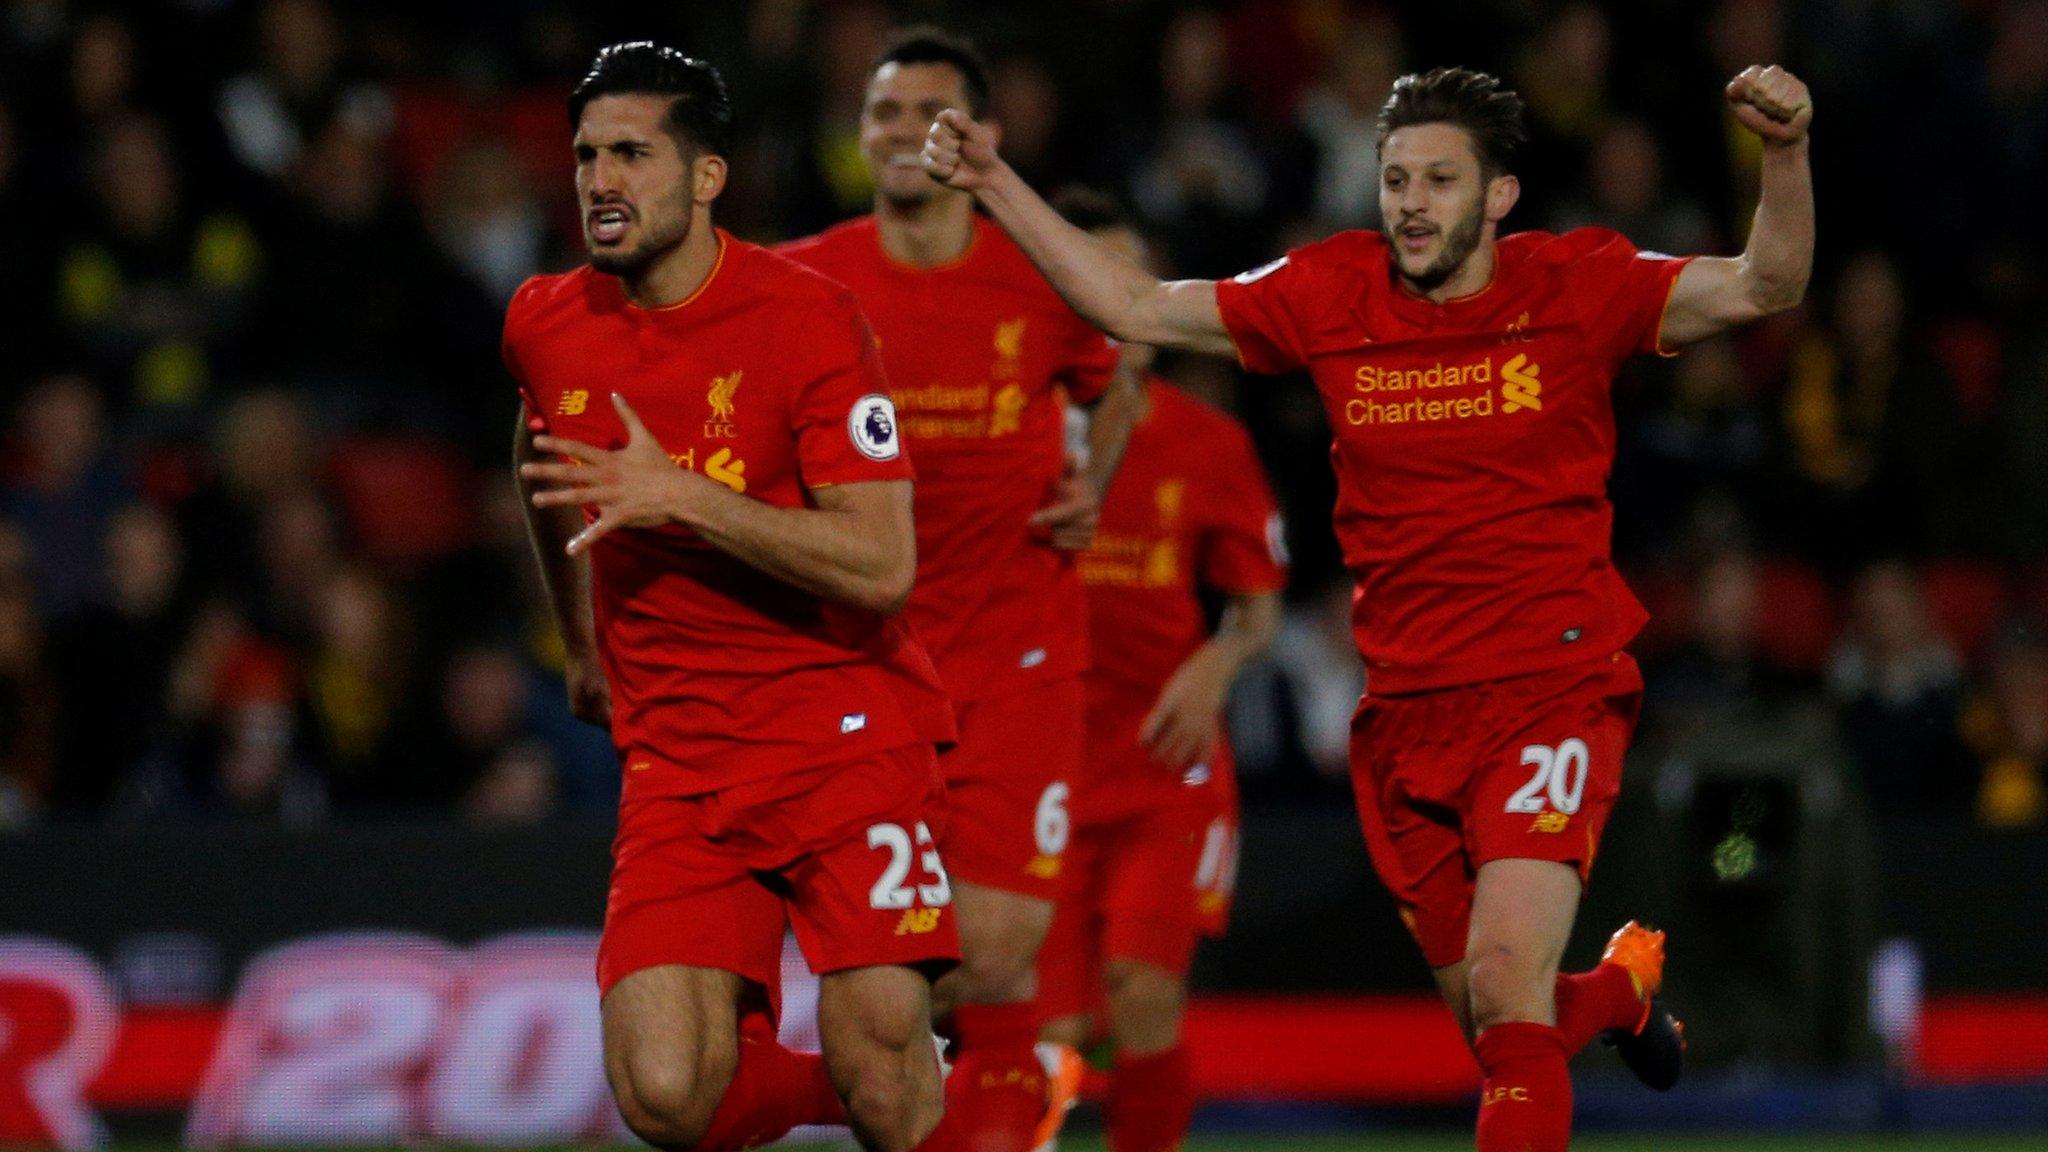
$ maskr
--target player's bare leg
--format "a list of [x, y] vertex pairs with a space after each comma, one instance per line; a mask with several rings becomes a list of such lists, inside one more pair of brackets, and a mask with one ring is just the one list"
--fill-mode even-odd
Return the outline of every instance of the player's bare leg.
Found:
[[998, 1005], [1030, 1002], [1037, 991], [1035, 960], [1052, 921], [1053, 903], [953, 877], [953, 895], [962, 952], [961, 964], [938, 982], [933, 991], [933, 1014], [944, 1017], [963, 1005]]
[[1576, 913], [1582, 882], [1570, 865], [1540, 860], [1506, 859], [1483, 863], [1477, 875], [1462, 979], [1475, 1051], [1484, 1074], [1477, 1132], [1478, 1152], [1564, 1152], [1570, 1140], [1571, 1086], [1566, 1064], [1569, 1055], [1555, 1025], [1555, 986], [1558, 969]]
[[1104, 980], [1108, 1003], [1111, 1033], [1120, 1052], [1144, 1057], [1163, 1052], [1179, 1044], [1181, 1022], [1186, 1000], [1185, 983], [1172, 972], [1141, 960], [1122, 958], [1111, 960], [1105, 967]]
[[1034, 1049], [1038, 1031], [1033, 1004], [1037, 989], [1036, 958], [1052, 921], [1054, 903], [961, 879], [954, 876], [953, 894], [962, 954], [961, 965], [939, 981], [934, 991], [934, 1012], [951, 1015], [958, 1054], [948, 1088], [948, 1107], [961, 1111], [964, 1122], [977, 1137], [979, 1152], [1025, 1152], [1047, 1105], [1046, 1077]]
[[886, 1152], [905, 1152], [920, 1145], [941, 1122], [943, 1089], [931, 1036], [930, 988], [925, 976], [906, 966], [876, 966], [831, 973], [821, 978], [819, 1021], [825, 1057], [835, 1087], [845, 1103], [849, 1124], [865, 1148]]
[[658, 1148], [699, 1152], [733, 1152], [773, 1140], [797, 1125], [836, 1117], [840, 1113], [817, 1057], [781, 1049], [764, 1013], [742, 1015], [739, 1007], [747, 985], [735, 972], [669, 964], [625, 976], [605, 997], [602, 1010], [606, 1072], [622, 1115], [636, 1135]]
[[704, 1135], [739, 1063], [737, 1006], [745, 983], [737, 974], [715, 969], [670, 965], [637, 971], [621, 980], [602, 1001], [602, 1023], [606, 1070], [619, 1111], [637, 1136], [660, 1149], [693, 1148]]
[[1181, 1026], [1186, 1000], [1185, 981], [1173, 972], [1152, 963], [1130, 958], [1111, 959], [1104, 971], [1111, 1029], [1117, 1048], [1107, 1112], [1108, 1141], [1113, 1152], [1168, 1152], [1181, 1146], [1192, 1120], [1195, 1100], [1191, 1070], [1181, 1039]]

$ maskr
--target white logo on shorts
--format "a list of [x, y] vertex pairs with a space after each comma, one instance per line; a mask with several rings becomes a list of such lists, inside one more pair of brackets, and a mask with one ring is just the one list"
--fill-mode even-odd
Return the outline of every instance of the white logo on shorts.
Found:
[[883, 461], [895, 459], [900, 452], [895, 412], [891, 398], [881, 394], [868, 394], [854, 403], [848, 417], [849, 436], [856, 449], [869, 459]]
[[1048, 653], [1045, 648], [1041, 647], [1028, 651], [1020, 658], [1018, 666], [1022, 669], [1030, 669], [1042, 665], [1048, 657]]
[[861, 731], [865, 728], [867, 721], [866, 713], [855, 713], [842, 716], [840, 730], [841, 734], [849, 734]]

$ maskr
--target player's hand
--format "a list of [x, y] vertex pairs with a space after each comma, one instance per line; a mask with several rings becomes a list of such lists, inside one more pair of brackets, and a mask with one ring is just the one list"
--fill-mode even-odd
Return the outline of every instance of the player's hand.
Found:
[[571, 556], [587, 550], [597, 539], [619, 528], [646, 528], [669, 522], [690, 493], [689, 481], [702, 478], [676, 466], [620, 394], [612, 393], [612, 402], [628, 432], [627, 444], [609, 452], [578, 441], [547, 435], [536, 436], [533, 442], [538, 451], [568, 458], [566, 462], [529, 462], [521, 467], [523, 477], [549, 485], [534, 492], [531, 500], [536, 507], [596, 506], [599, 516], [568, 542], [566, 549]]
[[577, 719], [608, 731], [611, 725], [612, 712], [610, 686], [602, 668], [594, 659], [571, 657], [566, 664], [564, 673], [571, 712]]
[[984, 186], [1003, 164], [997, 152], [1001, 134], [994, 125], [977, 122], [956, 108], [941, 111], [931, 127], [922, 154], [923, 167], [933, 179], [948, 186], [972, 192]]
[[1035, 512], [1028, 521], [1031, 528], [1057, 548], [1070, 551], [1084, 551], [1092, 541], [1099, 522], [1099, 498], [1076, 461], [1070, 456], [1054, 491], [1052, 502]]
[[1726, 96], [1737, 119], [1770, 146], [1790, 146], [1805, 139], [1812, 116], [1811, 96], [1804, 82], [1777, 65], [1748, 67], [1727, 85]]
[[1211, 647], [1204, 647], [1191, 656], [1171, 677], [1139, 729], [1139, 739], [1161, 765], [1182, 771], [1211, 755], [1219, 730], [1222, 712], [1232, 673], [1224, 660]]

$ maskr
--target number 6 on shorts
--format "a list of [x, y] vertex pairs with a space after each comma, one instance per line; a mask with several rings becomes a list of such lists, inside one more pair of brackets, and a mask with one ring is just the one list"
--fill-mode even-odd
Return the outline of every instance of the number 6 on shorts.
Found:
[[1546, 792], [1550, 807], [1566, 815], [1576, 814], [1582, 801], [1590, 764], [1590, 753], [1587, 744], [1579, 738], [1567, 738], [1554, 748], [1538, 744], [1522, 748], [1521, 761], [1524, 765], [1536, 764], [1536, 770], [1528, 782], [1508, 799], [1505, 810], [1510, 813], [1541, 813], [1545, 807]]

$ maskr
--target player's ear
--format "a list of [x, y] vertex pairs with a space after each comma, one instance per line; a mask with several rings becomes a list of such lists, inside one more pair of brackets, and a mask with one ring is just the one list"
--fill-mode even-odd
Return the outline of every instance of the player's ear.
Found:
[[1489, 222], [1500, 223], [1519, 200], [1520, 190], [1518, 178], [1512, 174], [1503, 174], [1489, 180], [1486, 193], [1485, 217]]
[[715, 154], [705, 153], [699, 155], [692, 163], [691, 175], [693, 199], [696, 203], [708, 205], [720, 196], [726, 184], [729, 166], [724, 158]]

